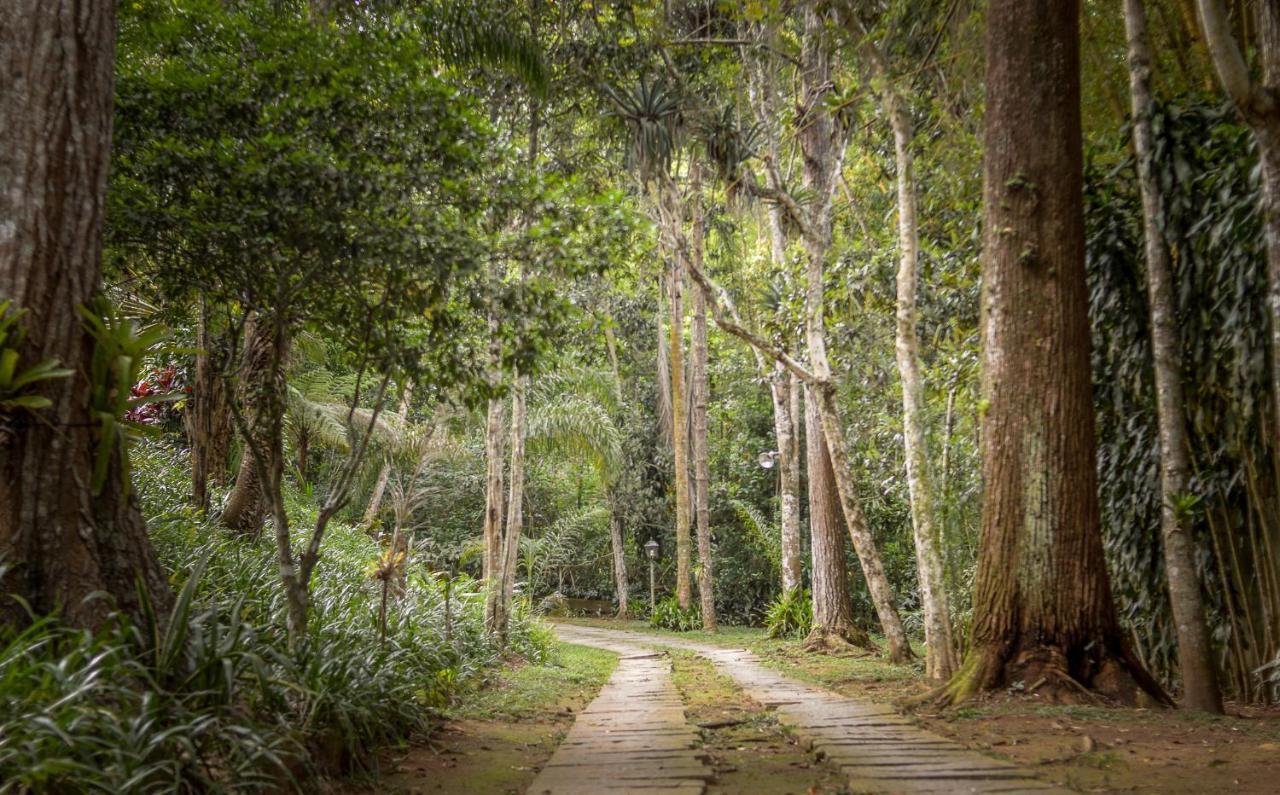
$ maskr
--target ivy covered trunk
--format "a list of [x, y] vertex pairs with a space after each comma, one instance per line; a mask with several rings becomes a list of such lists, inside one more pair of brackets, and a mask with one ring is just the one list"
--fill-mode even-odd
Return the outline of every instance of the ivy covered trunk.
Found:
[[842, 515], [835, 484], [835, 475], [822, 430], [816, 402], [808, 394], [805, 401], [806, 447], [810, 532], [811, 536], [813, 628], [805, 642], [806, 649], [828, 650], [850, 644], [870, 648], [871, 642], [866, 632], [854, 624], [843, 536]]
[[1170, 251], [1160, 225], [1166, 216], [1163, 195], [1153, 168], [1155, 153], [1152, 129], [1151, 60], [1143, 0], [1124, 0], [1133, 121], [1133, 135], [1143, 207], [1143, 222], [1160, 447], [1161, 511], [1162, 542], [1170, 600], [1176, 630], [1184, 707], [1221, 714], [1222, 700], [1195, 560], [1190, 509], [1178, 504], [1188, 494], [1191, 469], [1179, 325]]
[[1047, 701], [1076, 701], [1091, 692], [1132, 704], [1143, 690], [1163, 700], [1160, 690], [1126, 648], [1116, 616], [1103, 554], [1095, 463], [1095, 434], [1091, 395], [1082, 195], [1078, 2], [1062, 0], [995, 0], [989, 8], [982, 299], [983, 475], [985, 483], [971, 645], [962, 667], [942, 693], [943, 701], [959, 701], [977, 692], [1017, 685]]
[[[95, 496], [90, 487], [96, 445], [101, 443], [87, 381], [94, 343], [75, 311], [100, 290], [105, 181], [111, 148], [114, 35], [114, 3], [103, 0], [18, 0], [7, 5], [0, 31], [0, 60], [6, 75], [0, 86], [0, 300], [11, 300], [27, 336], [17, 350], [19, 371], [53, 358], [75, 374], [32, 384], [28, 390], [51, 401], [47, 408], [17, 409], [0, 417], [0, 592], [22, 598], [38, 615], [59, 610], [64, 621], [75, 626], [101, 627], [116, 607], [134, 618], [140, 618], [139, 584], [159, 611], [166, 611], [172, 597], [124, 475], [119, 449], [112, 456], [105, 487]], [[25, 609], [15, 598], [0, 600], [0, 620], [13, 625], [30, 620]]]

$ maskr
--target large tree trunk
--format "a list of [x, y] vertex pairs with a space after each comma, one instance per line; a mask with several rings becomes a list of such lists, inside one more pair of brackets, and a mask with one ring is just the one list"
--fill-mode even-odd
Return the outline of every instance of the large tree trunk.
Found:
[[923, 608], [926, 646], [926, 677], [936, 680], [947, 680], [955, 672], [956, 664], [945, 586], [941, 533], [930, 474], [925, 428], [925, 403], [918, 334], [917, 283], [919, 238], [913, 163], [911, 123], [900, 99], [892, 89], [885, 89], [884, 102], [894, 133], [897, 173], [900, 261], [897, 275], [896, 356], [902, 384], [904, 446], [920, 595]]
[[219, 520], [224, 527], [240, 535], [255, 536], [261, 532], [266, 515], [272, 508], [259, 467], [259, 460], [251, 453], [255, 443], [260, 449], [273, 447], [270, 430], [273, 412], [284, 410], [284, 352], [275, 352], [275, 334], [266, 318], [255, 314], [246, 321], [244, 331], [244, 350], [239, 375], [239, 398], [243, 423], [241, 428], [242, 452], [236, 478]]
[[1224, 88], [1254, 133], [1261, 161], [1263, 228], [1267, 260], [1268, 302], [1271, 317], [1270, 354], [1272, 389], [1272, 423], [1273, 445], [1280, 450], [1280, 4], [1272, 0], [1260, 0], [1256, 4], [1259, 51], [1263, 68], [1261, 83], [1252, 79], [1248, 67], [1234, 38], [1226, 10], [1220, 0], [1198, 0], [1207, 46]]
[[805, 413], [810, 535], [811, 533], [813, 627], [805, 643], [806, 648], [816, 651], [838, 650], [850, 644], [871, 649], [872, 644], [866, 632], [854, 624], [842, 528], [843, 517], [835, 483], [835, 474], [824, 437], [816, 403], [806, 389]]
[[824, 289], [825, 265], [832, 239], [832, 200], [844, 153], [845, 137], [838, 129], [827, 100], [833, 84], [825, 16], [813, 5], [804, 10], [804, 37], [802, 47], [802, 93], [806, 102], [797, 118], [797, 134], [804, 157], [804, 184], [810, 193], [804, 237], [806, 253], [806, 337], [811, 369], [816, 382], [810, 394], [816, 404], [834, 468], [838, 490], [848, 529], [889, 647], [890, 659], [902, 663], [913, 657], [893, 599], [893, 595], [856, 493], [847, 457], [844, 430], [839, 418], [824, 331]]
[[1171, 255], [1158, 220], [1164, 217], [1163, 196], [1153, 170], [1154, 146], [1152, 126], [1151, 59], [1143, 0], [1124, 0], [1134, 137], [1142, 197], [1148, 293], [1151, 307], [1151, 329], [1159, 425], [1163, 547], [1172, 610], [1176, 627], [1184, 707], [1221, 714], [1223, 707], [1195, 562], [1189, 517], [1176, 509], [1175, 500], [1189, 490], [1190, 465], [1186, 429], [1186, 408], [1182, 380], [1183, 370]]
[[[115, 4], [104, 0], [17, 0], [6, 4], [0, 28], [0, 190], [0, 296], [27, 313], [20, 321], [28, 336], [18, 349], [20, 370], [52, 357], [77, 372], [68, 378], [45, 381], [30, 389], [53, 402], [35, 413], [0, 416], [0, 558], [9, 567], [0, 574], [0, 592], [23, 599], [38, 614], [58, 611], [71, 626], [102, 627], [114, 607], [137, 619], [141, 614], [137, 588], [139, 581], [159, 612], [167, 610], [171, 597], [165, 575], [156, 560], [117, 452], [101, 495], [92, 495], [90, 486], [98, 427], [91, 413], [87, 378], [94, 344], [75, 311], [100, 290], [103, 205], [111, 142]], [[14, 625], [30, 620], [17, 598], [0, 599], [0, 621]], [[88, 599], [99, 592], [110, 599]]]
[[210, 322], [207, 302], [201, 298], [197, 326], [197, 348], [187, 423], [192, 467], [192, 504], [207, 513], [209, 506], [208, 484], [225, 485], [228, 475], [228, 462], [233, 429], [219, 357], [214, 351], [215, 339], [209, 328]]
[[674, 495], [676, 512], [677, 598], [681, 609], [689, 609], [692, 605], [691, 566], [690, 501], [686, 391], [684, 382], [685, 372], [683, 357], [683, 271], [680, 251], [672, 251], [672, 271], [668, 277], [669, 297], [669, 343], [672, 415], [672, 439], [674, 470]]
[[1111, 595], [1102, 545], [1095, 462], [1095, 436], [1090, 377], [1088, 303], [1084, 258], [1078, 4], [1075, 0], [993, 0], [988, 11], [982, 308], [984, 428], [983, 469], [985, 488], [971, 646], [961, 669], [944, 690], [943, 701], [954, 701], [1019, 682], [1046, 702], [1078, 700], [1090, 690], [1132, 704], [1142, 688], [1160, 697], [1159, 689], [1125, 647]]
[[504, 468], [504, 446], [503, 441], [504, 405], [502, 400], [495, 398], [489, 401], [488, 407], [485, 438], [486, 482], [486, 510], [483, 530], [484, 554], [482, 565], [482, 579], [492, 588], [499, 569], [505, 505], [505, 496], [503, 492]]

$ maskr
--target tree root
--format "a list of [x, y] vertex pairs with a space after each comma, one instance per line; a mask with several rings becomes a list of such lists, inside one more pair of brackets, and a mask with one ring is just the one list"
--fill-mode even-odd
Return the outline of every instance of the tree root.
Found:
[[838, 656], [870, 653], [876, 653], [880, 651], [866, 632], [856, 626], [844, 624], [837, 627], [819, 627], [815, 626], [803, 642], [803, 648], [806, 652]]

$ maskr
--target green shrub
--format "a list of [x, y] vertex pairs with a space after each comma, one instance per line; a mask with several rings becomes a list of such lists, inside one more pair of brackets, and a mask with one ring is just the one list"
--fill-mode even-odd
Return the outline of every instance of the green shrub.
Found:
[[682, 609], [679, 605], [678, 601], [673, 595], [658, 602], [649, 618], [650, 625], [656, 628], [685, 632], [700, 628], [702, 624], [700, 610], [696, 604], [687, 609]]
[[780, 594], [767, 609], [765, 621], [769, 636], [773, 638], [803, 638], [811, 631], [813, 624], [813, 616], [811, 595], [808, 589], [795, 588], [790, 591]]

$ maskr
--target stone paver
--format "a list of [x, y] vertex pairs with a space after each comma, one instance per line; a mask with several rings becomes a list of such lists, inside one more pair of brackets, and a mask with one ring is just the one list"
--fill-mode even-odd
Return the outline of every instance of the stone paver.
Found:
[[1020, 767], [970, 751], [947, 739], [918, 727], [886, 705], [851, 698], [794, 680], [762, 665], [755, 655], [746, 650], [726, 648], [675, 638], [617, 630], [561, 624], [555, 628], [562, 641], [594, 646], [621, 641], [689, 650], [709, 659], [724, 674], [734, 679], [754, 700], [775, 709], [780, 723], [790, 727], [799, 739], [848, 774], [850, 789], [862, 793], [1054, 793], [1069, 792], [1037, 779]]
[[568, 734], [528, 790], [529, 795], [594, 795], [598, 793], [650, 795], [666, 794], [701, 795], [713, 773], [700, 749], [699, 732], [687, 722], [679, 695], [670, 678], [670, 660], [652, 648], [607, 638], [593, 638], [589, 645], [619, 653], [618, 667], [599, 694], [578, 716]]

